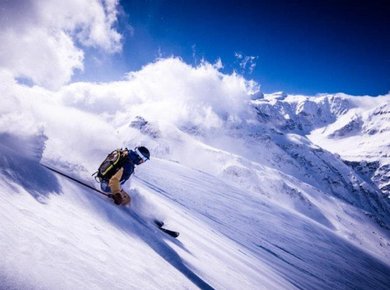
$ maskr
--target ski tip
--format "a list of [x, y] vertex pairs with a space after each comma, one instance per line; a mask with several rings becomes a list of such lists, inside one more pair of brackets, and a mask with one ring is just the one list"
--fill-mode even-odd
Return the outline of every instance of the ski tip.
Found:
[[160, 230], [172, 237], [175, 238], [176, 238], [181, 234], [178, 232], [174, 231], [163, 228], [160, 228]]
[[178, 232], [167, 229], [162, 226], [164, 226], [164, 222], [156, 219], [152, 220], [159, 229], [160, 230], [165, 233], [174, 238], [176, 238], [181, 234]]
[[164, 222], [156, 219], [154, 219], [154, 222], [160, 229], [163, 225], [164, 227]]

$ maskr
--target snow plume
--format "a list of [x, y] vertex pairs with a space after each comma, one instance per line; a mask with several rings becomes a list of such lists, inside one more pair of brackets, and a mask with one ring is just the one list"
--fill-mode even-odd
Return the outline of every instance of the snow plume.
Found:
[[[90, 144], [99, 144], [104, 147], [112, 139], [110, 134], [114, 129], [97, 117], [78, 109], [64, 106], [61, 99], [57, 97], [55, 93], [40, 87], [29, 87], [19, 84], [9, 75], [0, 73], [0, 77], [6, 81], [0, 85], [0, 90], [2, 93], [0, 111], [0, 134], [11, 135], [20, 140], [34, 136], [45, 136], [47, 137], [45, 154], [51, 155], [55, 158], [68, 158], [70, 162], [78, 160], [81, 155], [85, 156], [89, 154]], [[107, 138], [100, 138], [100, 134], [106, 134]], [[106, 146], [114, 145], [115, 141]], [[21, 148], [22, 153], [26, 148]], [[70, 152], [73, 152], [70, 157]]]
[[48, 1], [17, 0], [19, 1], [6, 1], [1, 3], [0, 16], [0, 23], [2, 28], [0, 32], [0, 69], [8, 71], [13, 77], [26, 79], [35, 83], [52, 89], [70, 81], [74, 70], [83, 69], [84, 52], [82, 47], [100, 48], [108, 52], [117, 52], [121, 50], [121, 36], [114, 28], [117, 18], [117, 0], [93, 1], [82, 0], [58, 1]]
[[[120, 146], [131, 146], [137, 144], [129, 144], [128, 140], [139, 140], [148, 143], [141, 133], [154, 132], [149, 139], [153, 139], [160, 134], [159, 129], [172, 128], [163, 132], [171, 134], [177, 130], [200, 134], [242, 124], [255, 117], [249, 105], [252, 94], [259, 91], [258, 85], [236, 74], [227, 75], [220, 72], [218, 66], [205, 62], [196, 67], [187, 64], [178, 58], [169, 58], [156, 61], [135, 72], [129, 72], [127, 80], [108, 83], [74, 83], [63, 87], [55, 92], [37, 86], [33, 87], [18, 84], [9, 73], [2, 72], [1, 76], [5, 81], [2, 85], [2, 102], [0, 120], [0, 132], [11, 133], [18, 132], [22, 135], [37, 134], [41, 132], [47, 136], [45, 156], [58, 160], [67, 158], [67, 162], [75, 163], [86, 162], [85, 156], [91, 157], [91, 152], [95, 152], [97, 158], [93, 166], [107, 151]], [[148, 124], [148, 128], [140, 132], [130, 127], [135, 121], [142, 119]], [[156, 142], [155, 150], [161, 152], [171, 150], [162, 142]], [[153, 148], [153, 144], [148, 144]]]
[[[178, 58], [168, 58], [159, 60], [146, 66], [139, 71], [129, 73], [126, 81], [98, 84], [76, 83], [63, 88], [59, 93], [66, 104], [100, 114], [104, 113], [112, 115], [119, 113], [125, 113], [133, 118], [138, 115], [143, 116], [148, 120], [169, 123], [179, 127], [192, 126], [206, 128], [220, 128], [224, 122], [241, 122], [247, 119], [250, 113], [249, 108], [250, 96], [258, 91], [258, 85], [254, 82], [245, 80], [242, 76], [235, 74], [228, 75], [220, 73], [218, 64], [214, 65], [204, 62], [195, 68], [185, 63]], [[117, 114], [117, 119], [121, 116]]]

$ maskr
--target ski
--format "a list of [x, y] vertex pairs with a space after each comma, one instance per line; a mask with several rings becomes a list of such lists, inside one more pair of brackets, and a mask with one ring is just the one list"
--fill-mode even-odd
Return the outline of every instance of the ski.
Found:
[[[67, 178], [81, 185], [109, 198], [111, 198], [112, 195], [99, 190], [88, 184], [73, 177], [62, 172], [58, 170], [43, 164], [41, 164], [41, 165], [49, 170]], [[164, 223], [165, 222], [155, 219], [154, 222], [158, 229], [172, 237], [177, 238], [180, 234], [181, 233], [164, 228], [163, 229]]]
[[101, 194], [102, 195], [106, 196], [110, 198], [111, 198], [111, 194], [107, 193], [104, 192], [99, 190], [92, 186], [87, 184], [86, 183], [79, 180], [64, 173], [58, 170], [48, 166], [41, 163], [42, 166], [50, 170], [51, 171], [56, 173], [65, 177], [90, 189]]
[[165, 228], [163, 228], [164, 224], [164, 222], [158, 220], [154, 220], [155, 225], [162, 231], [167, 234], [171, 236], [172, 237], [177, 238], [180, 234], [179, 232], [170, 230]]

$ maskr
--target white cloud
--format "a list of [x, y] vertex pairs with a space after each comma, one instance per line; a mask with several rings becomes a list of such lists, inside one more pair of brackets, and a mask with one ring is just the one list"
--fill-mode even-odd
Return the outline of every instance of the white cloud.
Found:
[[0, 24], [2, 28], [0, 32], [0, 69], [9, 71], [14, 77], [21, 77], [30, 79], [36, 84], [51, 88], [57, 88], [63, 84], [69, 82], [75, 69], [83, 69], [84, 53], [81, 46], [101, 49], [112, 54], [121, 50], [121, 36], [114, 28], [117, 17], [117, 10], [118, 0], [93, 1], [87, 0], [70, 0], [66, 1], [56, 0], [44, 0], [40, 1], [24, 0], [6, 2], [0, 3]]
[[67, 85], [56, 91], [51, 91], [38, 86], [30, 87], [17, 83], [10, 72], [0, 70], [0, 91], [2, 92], [0, 110], [0, 132], [27, 136], [44, 133], [48, 138], [45, 153], [57, 158], [63, 158], [70, 162], [83, 159], [92, 152], [100, 155], [102, 150], [109, 150], [120, 144], [126, 144], [130, 137], [127, 129], [136, 116], [140, 116], [162, 128], [194, 129], [207, 134], [231, 126], [241, 125], [255, 116], [249, 105], [251, 94], [258, 90], [258, 86], [255, 82], [245, 80], [242, 76], [235, 74], [228, 75], [220, 72], [217, 65], [205, 62], [195, 67], [187, 64], [178, 58], [167, 58], [149, 64], [140, 70], [130, 73], [127, 80], [105, 83], [75, 83]]
[[203, 61], [199, 66], [194, 67], [185, 63], [178, 58], [166, 58], [147, 65], [139, 71], [129, 73], [128, 80], [103, 84], [96, 84], [78, 83], [64, 87], [61, 92], [64, 101], [69, 105], [85, 109], [98, 114], [106, 114], [113, 115], [120, 111], [127, 112], [127, 116], [142, 115], [149, 120], [166, 122], [171, 123], [179, 127], [188, 124], [207, 128], [220, 126], [224, 122], [231, 120], [243, 120], [247, 118], [250, 95], [257, 92], [259, 88], [257, 83], [245, 80], [242, 76], [236, 74], [228, 75], [219, 72], [220, 63], [213, 64]]
[[223, 68], [224, 67], [222, 62], [221, 58], [218, 58], [214, 65], [215, 68], [219, 70]]
[[[150, 121], [162, 124], [169, 124], [178, 128], [189, 127], [196, 127], [206, 130], [210, 128], [217, 128], [234, 123], [238, 124], [251, 118], [252, 112], [249, 105], [251, 94], [258, 92], [258, 86], [255, 82], [245, 80], [242, 76], [235, 74], [228, 75], [221, 73], [216, 65], [205, 62], [196, 67], [187, 64], [177, 58], [167, 58], [148, 65], [138, 71], [130, 73], [127, 80], [107, 83], [74, 83], [63, 87], [55, 93], [38, 86], [30, 87], [18, 84], [9, 72], [0, 71], [0, 78], [5, 81], [0, 86], [2, 93], [2, 99], [0, 109], [0, 132], [38, 132], [43, 128], [45, 132], [51, 134], [52, 140], [64, 138], [61, 142], [66, 145], [78, 143], [82, 131], [84, 138], [93, 140], [101, 138], [99, 134], [108, 132], [122, 126], [128, 126], [133, 119], [139, 115]], [[67, 128], [62, 128], [65, 123]]]
[[244, 55], [241, 53], [235, 52], [235, 56], [238, 61], [239, 61], [239, 65], [243, 73], [247, 71], [250, 74], [252, 74], [256, 66], [256, 61], [258, 60], [258, 56], [248, 56]]

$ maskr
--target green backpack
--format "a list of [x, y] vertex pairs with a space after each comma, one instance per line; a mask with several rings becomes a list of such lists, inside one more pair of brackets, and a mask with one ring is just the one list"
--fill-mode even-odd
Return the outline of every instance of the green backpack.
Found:
[[128, 159], [128, 154], [123, 154], [127, 151], [128, 152], [127, 148], [123, 149], [125, 150], [119, 149], [117, 149], [108, 154], [104, 161], [101, 164], [98, 169], [99, 170], [92, 175], [96, 175], [94, 178], [100, 182], [104, 181], [108, 181], [125, 163]]

